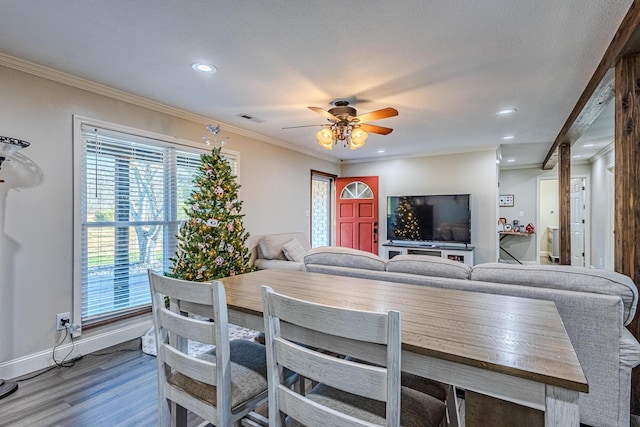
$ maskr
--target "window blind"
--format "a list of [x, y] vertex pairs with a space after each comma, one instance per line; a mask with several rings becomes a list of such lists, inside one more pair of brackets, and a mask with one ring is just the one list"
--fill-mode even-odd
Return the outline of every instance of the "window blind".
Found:
[[[175, 237], [186, 216], [183, 208], [193, 188], [193, 179], [200, 165], [200, 153], [146, 138], [83, 125], [82, 130], [83, 149], [82, 154], [81, 235], [81, 308], [83, 324], [127, 314], [151, 304], [146, 270], [166, 271], [171, 268], [169, 257], [174, 255], [177, 242]], [[236, 172], [236, 158], [227, 156]]]

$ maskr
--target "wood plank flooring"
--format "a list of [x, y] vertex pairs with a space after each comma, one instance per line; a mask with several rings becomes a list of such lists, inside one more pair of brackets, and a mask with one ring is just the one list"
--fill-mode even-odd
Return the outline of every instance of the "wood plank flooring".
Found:
[[[156, 358], [140, 352], [140, 339], [82, 357], [70, 368], [56, 368], [32, 379], [20, 381], [18, 390], [7, 398], [0, 400], [0, 426], [60, 426], [69, 427], [156, 426], [157, 386]], [[197, 425], [201, 420], [194, 419], [192, 425]]]

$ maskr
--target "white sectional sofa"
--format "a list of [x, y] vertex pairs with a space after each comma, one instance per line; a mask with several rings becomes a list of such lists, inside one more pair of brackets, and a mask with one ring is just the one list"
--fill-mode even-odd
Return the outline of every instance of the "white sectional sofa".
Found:
[[580, 422], [592, 426], [629, 426], [630, 420], [631, 369], [640, 363], [640, 344], [626, 328], [635, 315], [638, 298], [637, 288], [629, 277], [614, 272], [567, 266], [543, 265], [519, 265], [496, 263], [480, 264], [473, 267], [454, 261], [422, 255], [399, 255], [388, 261], [370, 253], [340, 247], [326, 247], [310, 249], [303, 259], [307, 271], [343, 276], [350, 276], [469, 291], [550, 300], [554, 301], [588, 380], [590, 393], [580, 395]]

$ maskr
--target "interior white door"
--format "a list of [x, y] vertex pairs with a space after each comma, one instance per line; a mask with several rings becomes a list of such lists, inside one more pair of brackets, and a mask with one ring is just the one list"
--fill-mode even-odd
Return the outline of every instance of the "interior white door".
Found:
[[573, 178], [571, 181], [571, 191], [570, 196], [571, 200], [570, 204], [571, 214], [571, 265], [576, 266], [585, 266], [585, 238], [584, 234], [585, 228], [585, 204], [584, 200], [585, 184], [584, 178]]

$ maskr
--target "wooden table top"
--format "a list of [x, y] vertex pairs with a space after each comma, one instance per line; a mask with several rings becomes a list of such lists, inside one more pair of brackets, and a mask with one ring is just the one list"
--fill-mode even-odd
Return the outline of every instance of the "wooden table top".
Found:
[[262, 317], [261, 285], [268, 285], [278, 292], [294, 297], [323, 304], [370, 311], [400, 310], [402, 319], [403, 350], [501, 373], [582, 392], [588, 392], [587, 381], [554, 303], [549, 301], [463, 291], [306, 272], [268, 269], [221, 279], [225, 287], [229, 309]]

